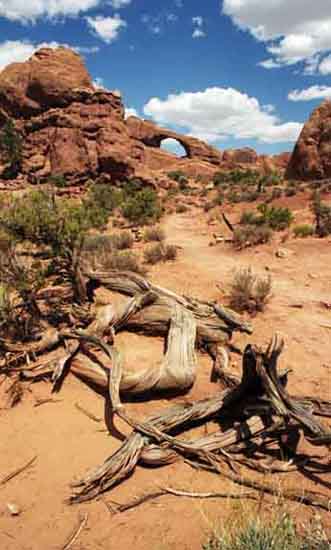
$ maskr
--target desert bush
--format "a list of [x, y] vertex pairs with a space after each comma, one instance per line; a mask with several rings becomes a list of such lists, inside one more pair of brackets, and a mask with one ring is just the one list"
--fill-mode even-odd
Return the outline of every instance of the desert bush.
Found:
[[252, 268], [243, 268], [235, 272], [231, 286], [230, 293], [230, 306], [237, 311], [241, 312], [246, 311], [250, 313], [255, 313], [263, 310], [271, 297], [272, 282], [270, 276], [262, 278], [253, 273]]
[[87, 196], [86, 203], [92, 208], [98, 207], [105, 217], [110, 214], [113, 210], [121, 205], [124, 199], [123, 192], [121, 189], [117, 189], [106, 183], [104, 184], [98, 183], [100, 184], [94, 183], [90, 188]]
[[145, 188], [136, 192], [125, 201], [122, 206], [122, 210], [123, 216], [129, 220], [129, 221], [143, 225], [152, 221], [157, 221], [161, 218], [162, 209], [155, 191], [149, 188]]
[[181, 185], [186, 186], [188, 182], [187, 176], [186, 175], [183, 171], [179, 170], [175, 170], [177, 171], [171, 171], [167, 174], [169, 178], [175, 181]]
[[331, 206], [328, 205], [321, 201], [320, 191], [315, 191], [312, 198], [311, 208], [315, 216], [316, 230], [317, 236], [324, 237], [331, 234]]
[[119, 250], [124, 250], [132, 248], [134, 243], [134, 239], [132, 233], [129, 231], [120, 231], [122, 232], [115, 233], [110, 235], [110, 238], [113, 248]]
[[7, 165], [2, 174], [3, 179], [12, 179], [16, 178], [20, 170], [22, 162], [22, 141], [20, 135], [16, 129], [13, 121], [9, 119], [4, 125], [0, 133], [0, 152], [3, 159], [7, 164]]
[[65, 177], [66, 176], [61, 175], [57, 174], [59, 175], [51, 175], [48, 179], [48, 183], [51, 185], [53, 185], [58, 188], [64, 188], [68, 186], [69, 185]]
[[234, 247], [239, 250], [247, 247], [256, 246], [260, 244], [264, 244], [269, 242], [272, 238], [272, 230], [267, 226], [242, 225], [244, 226], [235, 228], [233, 235], [233, 239], [232, 243]]
[[149, 264], [154, 265], [162, 261], [174, 261], [177, 257], [177, 247], [173, 245], [166, 245], [159, 243], [148, 246], [144, 252], [144, 258], [145, 262]]
[[271, 196], [271, 200], [273, 200], [281, 198], [283, 194], [283, 192], [282, 188], [278, 187], [274, 187], [272, 190]]
[[163, 261], [164, 257], [164, 250], [162, 244], [158, 243], [158, 244], [151, 245], [145, 249], [144, 254], [144, 259], [146, 263], [153, 265], [162, 261]]
[[231, 527], [214, 534], [207, 543], [203, 545], [203, 550], [331, 550], [331, 545], [318, 519], [314, 519], [310, 524], [306, 526], [301, 534], [298, 533], [295, 523], [291, 517], [286, 513], [282, 513], [270, 519], [262, 519], [259, 517], [250, 517], [249, 514], [247, 520], [232, 523]]
[[264, 225], [269, 227], [274, 230], [284, 230], [290, 226], [294, 218], [292, 212], [288, 208], [282, 207], [270, 206], [265, 203], [261, 203], [257, 208], [258, 213], [247, 211], [243, 213], [240, 222], [243, 225], [247, 224], [252, 225], [260, 226]]
[[130, 271], [142, 274], [146, 273], [141, 265], [138, 258], [136, 254], [131, 251], [119, 251], [115, 250], [108, 254], [102, 255], [95, 259], [106, 269], [113, 270], [126, 271]]
[[176, 246], [174, 245], [166, 245], [164, 249], [164, 260], [167, 261], [173, 261], [177, 258], [178, 252], [178, 250]]
[[310, 236], [312, 236], [314, 233], [314, 228], [312, 225], [308, 224], [302, 224], [294, 227], [293, 230], [294, 236], [298, 238], [298, 237], [303, 238]]
[[165, 240], [165, 233], [163, 229], [159, 226], [156, 226], [152, 227], [147, 227], [144, 232], [143, 236], [144, 242], [148, 242], [152, 241], [161, 242]]
[[186, 205], [182, 203], [176, 206], [176, 213], [184, 213], [188, 211], [188, 209], [187, 205]]

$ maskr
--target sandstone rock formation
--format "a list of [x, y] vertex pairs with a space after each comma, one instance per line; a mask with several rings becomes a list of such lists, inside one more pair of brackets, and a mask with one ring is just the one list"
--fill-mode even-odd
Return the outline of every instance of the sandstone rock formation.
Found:
[[248, 148], [236, 149], [231, 149], [224, 151], [223, 156], [223, 161], [238, 164], [258, 164], [258, 156], [254, 149]]
[[287, 178], [292, 179], [299, 179], [303, 180], [331, 178], [331, 100], [325, 100], [319, 107], [315, 109], [308, 121], [304, 126], [290, 160], [286, 173]]
[[[95, 88], [81, 57], [69, 49], [63, 47], [55, 49], [44, 48], [38, 51], [27, 62], [11, 64], [0, 73], [0, 127], [11, 117], [23, 137], [22, 175], [30, 182], [45, 181], [51, 175], [62, 175], [74, 183], [103, 175], [114, 181], [137, 176], [148, 184], [167, 186], [166, 176], [169, 171], [181, 170], [191, 176], [203, 176], [208, 179], [217, 171], [250, 166], [260, 170], [263, 163], [254, 150], [248, 148], [228, 151], [224, 153], [202, 141], [158, 126], [152, 122], [133, 117], [126, 118], [120, 93]], [[176, 139], [185, 150], [186, 156], [179, 158], [162, 149], [161, 145], [164, 139]]]

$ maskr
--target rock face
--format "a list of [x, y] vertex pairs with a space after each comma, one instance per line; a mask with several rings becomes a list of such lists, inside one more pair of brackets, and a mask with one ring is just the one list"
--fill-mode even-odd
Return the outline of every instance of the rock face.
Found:
[[160, 148], [162, 141], [166, 139], [174, 139], [180, 143], [186, 152], [186, 157], [189, 159], [195, 159], [216, 165], [220, 164], [222, 160], [222, 155], [220, 151], [198, 139], [186, 136], [160, 127], [151, 122], [140, 119], [136, 117], [129, 117], [127, 121], [127, 126], [131, 137], [142, 142], [147, 146], [156, 148]]
[[298, 179], [305, 180], [331, 178], [331, 100], [326, 100], [313, 112], [309, 120], [304, 126], [294, 150], [287, 168], [286, 175], [289, 179]]
[[248, 148], [236, 149], [231, 149], [224, 151], [223, 156], [223, 161], [238, 164], [258, 164], [258, 156], [255, 150]]
[[[162, 128], [151, 122], [134, 117], [125, 118], [124, 108], [120, 93], [96, 89], [81, 57], [69, 49], [64, 48], [52, 49], [45, 48], [38, 51], [27, 62], [11, 64], [0, 73], [0, 127], [11, 117], [22, 136], [23, 148], [22, 177], [31, 182], [45, 181], [51, 175], [62, 175], [72, 182], [81, 182], [102, 175], [114, 181], [135, 176], [150, 184], [166, 186], [166, 176], [169, 171], [180, 170], [192, 176], [204, 176], [210, 179], [216, 171], [249, 166], [261, 168], [260, 159], [252, 149], [231, 150], [224, 153], [200, 140]], [[163, 140], [171, 138], [177, 140], [185, 150], [186, 156], [179, 158], [160, 148]]]

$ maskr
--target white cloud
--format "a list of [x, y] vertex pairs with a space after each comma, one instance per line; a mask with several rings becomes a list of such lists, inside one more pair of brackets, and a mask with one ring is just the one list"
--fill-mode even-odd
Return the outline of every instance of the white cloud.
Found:
[[226, 88], [212, 87], [200, 92], [191, 93], [185, 92], [169, 95], [164, 101], [154, 96], [144, 107], [144, 113], [161, 124], [180, 127], [194, 136], [213, 142], [228, 138], [247, 139], [256, 139], [264, 143], [295, 142], [302, 128], [302, 124], [294, 122], [282, 123], [276, 115], [272, 113], [272, 109], [270, 105], [262, 107], [257, 99], [232, 88]]
[[195, 38], [202, 38], [206, 37], [206, 33], [201, 29], [199, 28], [197, 28], [193, 30], [192, 37]]
[[126, 107], [125, 110], [125, 118], [127, 118], [131, 116], [139, 117], [137, 110], [134, 108], [130, 108]]
[[192, 17], [192, 22], [194, 26], [194, 28], [192, 33], [192, 37], [195, 38], [202, 38], [206, 37], [206, 32], [203, 30], [204, 20], [202, 16], [196, 16]]
[[276, 66], [291, 65], [301, 62], [309, 64], [314, 56], [318, 56], [331, 50], [331, 10], [329, 0], [264, 0], [223, 0], [223, 13], [231, 17], [234, 23], [243, 30], [249, 31], [257, 40], [265, 42], [268, 50], [272, 57], [260, 64], [267, 68], [272, 68]]
[[191, 18], [193, 19], [192, 20], [193, 24], [197, 26], [198, 27], [202, 27], [203, 23], [204, 22], [203, 17], [199, 16], [195, 16]]
[[319, 66], [319, 71], [322, 75], [326, 75], [331, 74], [331, 55], [329, 55], [322, 60]]
[[104, 79], [100, 77], [96, 77], [93, 81], [93, 85], [96, 90], [104, 90], [108, 91], [107, 88], [104, 83]]
[[11, 41], [10, 40], [0, 43], [0, 70], [4, 69], [8, 64], [16, 62], [21, 62], [25, 61], [33, 55], [38, 49], [47, 47], [48, 48], [55, 48], [62, 46], [70, 47], [76, 51], [82, 53], [93, 53], [99, 50], [97, 47], [75, 47], [64, 44], [60, 44], [54, 41], [49, 43], [43, 42], [44, 43], [35, 44], [28, 41]]
[[113, 17], [105, 17], [101, 16], [91, 17], [85, 17], [89, 25], [93, 30], [101, 39], [107, 43], [112, 43], [117, 39], [122, 28], [126, 28], [127, 24], [120, 16], [116, 15]]
[[315, 85], [303, 90], [295, 90], [291, 91], [288, 95], [288, 99], [295, 102], [302, 101], [309, 101], [318, 99], [322, 99], [331, 98], [331, 87]]
[[127, 6], [131, 3], [131, 0], [110, 0], [110, 5], [115, 9], [119, 9], [123, 8]]
[[0, 16], [4, 17], [10, 20], [23, 22], [34, 21], [40, 17], [48, 17], [50, 18], [68, 16], [74, 16], [87, 11], [98, 6], [101, 0], [0, 0]]

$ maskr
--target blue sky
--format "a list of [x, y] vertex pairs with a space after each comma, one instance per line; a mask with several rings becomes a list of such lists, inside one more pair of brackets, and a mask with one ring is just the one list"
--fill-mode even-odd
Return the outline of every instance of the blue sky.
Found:
[[77, 48], [84, 56], [89, 70], [95, 80], [105, 87], [121, 90], [126, 106], [145, 118], [151, 118], [160, 124], [200, 137], [221, 148], [252, 146], [260, 152], [272, 153], [291, 149], [304, 122], [314, 107], [326, 97], [331, 97], [331, 0], [210, 0], [74, 0], [0, 0], [0, 68], [13, 61], [22, 61], [28, 57], [41, 45], [65, 44]]

